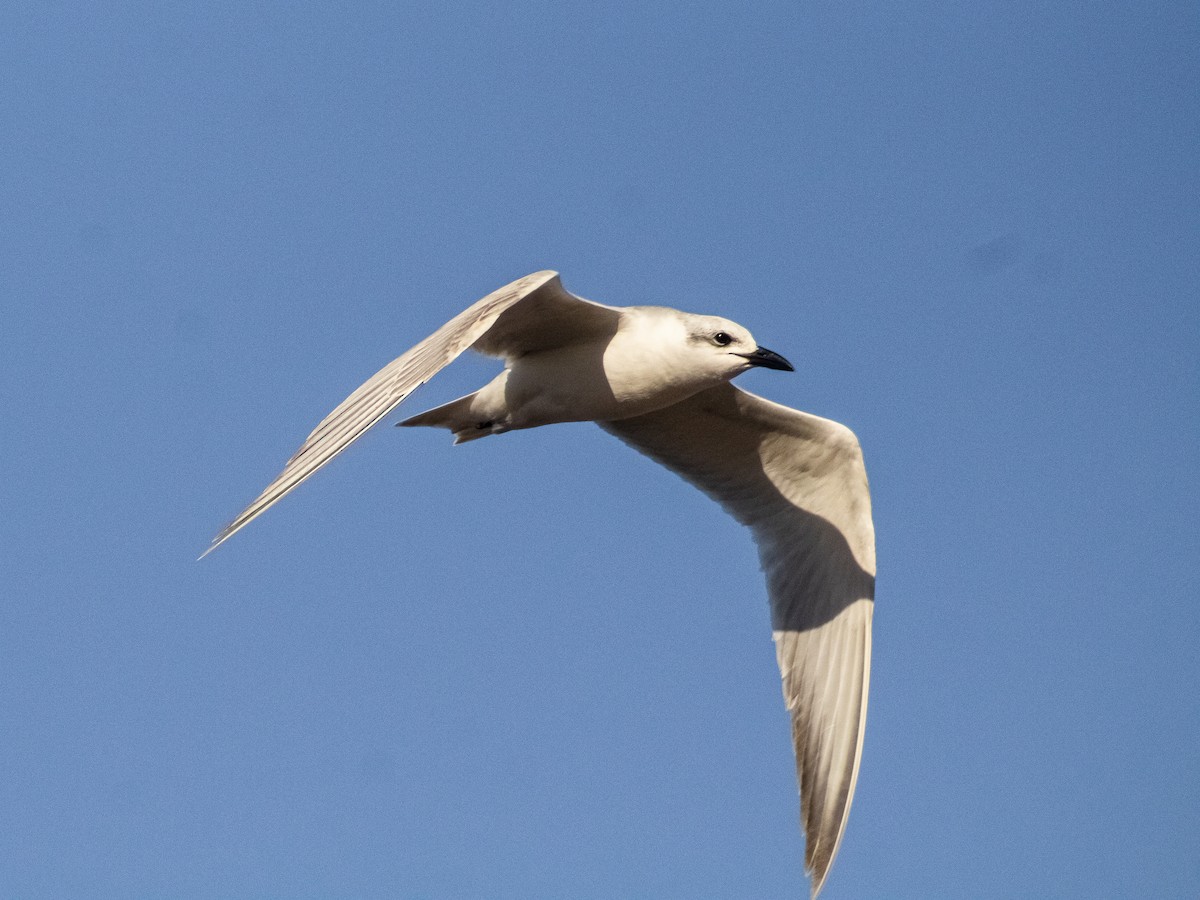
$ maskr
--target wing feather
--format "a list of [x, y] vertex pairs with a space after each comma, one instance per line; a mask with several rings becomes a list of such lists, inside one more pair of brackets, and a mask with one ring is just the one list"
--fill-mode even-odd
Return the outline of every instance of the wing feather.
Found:
[[322, 420], [263, 492], [215, 536], [205, 556], [320, 469], [390, 412], [410, 394], [467, 349], [473, 347], [487, 354], [507, 357], [563, 345], [592, 334], [612, 333], [619, 311], [576, 298], [563, 289], [556, 271], [540, 271], [516, 280], [481, 299], [371, 377]]
[[725, 383], [658, 412], [600, 425], [710, 495], [753, 532], [767, 581], [773, 628], [785, 702], [790, 712], [806, 843], [805, 859], [814, 897], [820, 891], [841, 842], [853, 796], [862, 749], [869, 679], [875, 565], [873, 529], [865, 470], [857, 440], [845, 426], [776, 404]]

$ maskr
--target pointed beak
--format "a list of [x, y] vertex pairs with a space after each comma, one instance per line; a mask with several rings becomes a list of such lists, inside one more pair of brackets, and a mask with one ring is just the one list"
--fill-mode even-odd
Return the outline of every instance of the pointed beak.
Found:
[[792, 372], [794, 368], [783, 356], [760, 346], [753, 353], [735, 354], [743, 357], [753, 366]]

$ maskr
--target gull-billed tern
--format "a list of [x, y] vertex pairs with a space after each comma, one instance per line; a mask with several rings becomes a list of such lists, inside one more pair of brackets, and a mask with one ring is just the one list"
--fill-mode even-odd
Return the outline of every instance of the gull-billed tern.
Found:
[[565, 291], [556, 272], [540, 271], [517, 280], [478, 301], [369, 379], [320, 422], [268, 488], [214, 538], [209, 553], [331, 460], [467, 348], [505, 360], [505, 370], [475, 393], [398, 423], [448, 428], [458, 443], [509, 431], [568, 421], [591, 421], [697, 486], [753, 532], [765, 573], [784, 698], [790, 712], [812, 897], [821, 890], [844, 832], [859, 769], [868, 694], [875, 567], [874, 536], [867, 481], [858, 439], [845, 426], [759, 398], [732, 385], [731, 379], [755, 366], [793, 371], [784, 357], [759, 346], [746, 329], [730, 320], [653, 306], [619, 308], [588, 302]]

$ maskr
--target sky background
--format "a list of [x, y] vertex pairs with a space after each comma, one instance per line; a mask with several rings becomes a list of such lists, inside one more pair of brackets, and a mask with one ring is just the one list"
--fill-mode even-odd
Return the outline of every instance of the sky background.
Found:
[[[558, 426], [452, 447], [445, 432], [379, 429], [207, 560], [195, 561], [213, 534], [270, 480], [314, 424], [365, 378], [468, 304], [522, 274], [554, 267], [575, 294], [610, 304], [659, 304], [728, 315], [796, 364], [797, 373], [752, 372], [741, 386], [852, 426], [865, 448], [875, 507], [879, 563], [871, 703], [858, 795], [824, 898], [1195, 898], [1200, 892], [1200, 478], [1200, 13], [1195, 3], [355, 3], [38, 3], [7, 2], [0, 21], [0, 699], [0, 897], [777, 898], [807, 897], [791, 750], [757, 558], [748, 535], [699, 493], [589, 424]], [[393, 420], [476, 389], [496, 371], [492, 361], [464, 358], [411, 398]]]

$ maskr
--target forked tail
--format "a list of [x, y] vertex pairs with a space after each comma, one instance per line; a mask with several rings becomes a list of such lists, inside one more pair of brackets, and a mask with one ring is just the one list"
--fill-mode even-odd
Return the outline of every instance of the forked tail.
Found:
[[397, 423], [400, 427], [420, 426], [448, 428], [454, 435], [456, 444], [481, 438], [497, 432], [496, 423], [486, 418], [482, 417], [478, 409], [472, 409], [472, 405], [480, 392], [475, 392]]

